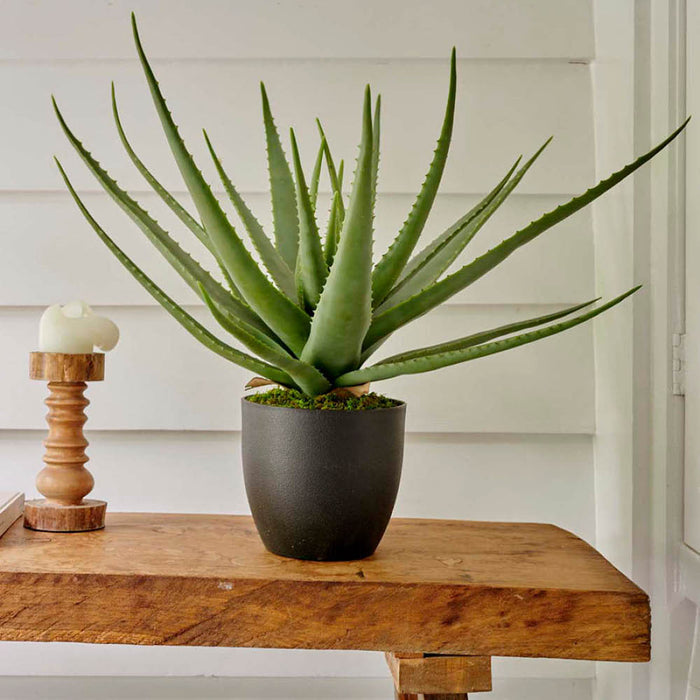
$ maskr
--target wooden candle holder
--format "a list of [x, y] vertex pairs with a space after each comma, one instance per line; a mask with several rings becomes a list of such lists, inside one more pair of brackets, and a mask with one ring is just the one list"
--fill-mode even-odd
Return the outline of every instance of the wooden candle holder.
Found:
[[84, 453], [88, 443], [83, 433], [83, 426], [87, 419], [84, 410], [90, 401], [83, 396], [88, 381], [100, 381], [104, 379], [104, 353], [71, 354], [42, 352], [32, 352], [30, 356], [30, 379], [47, 381], [50, 394], [45, 402], [49, 409], [46, 419], [49, 427], [48, 435], [44, 443], [46, 450], [43, 460], [46, 466], [38, 475], [36, 481], [37, 489], [46, 499], [25, 502], [24, 526], [30, 529], [55, 532], [81, 532], [104, 528], [107, 502], [85, 499], [94, 486], [94, 479], [84, 465], [90, 458]]

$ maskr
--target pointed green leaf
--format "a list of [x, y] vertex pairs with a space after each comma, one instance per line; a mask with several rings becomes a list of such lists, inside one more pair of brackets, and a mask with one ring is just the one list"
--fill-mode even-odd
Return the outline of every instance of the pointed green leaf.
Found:
[[230, 199], [242, 221], [262, 261], [278, 288], [291, 299], [296, 299], [296, 292], [293, 274], [264, 231], [262, 227], [237, 190], [228, 176], [210, 141], [208, 134], [204, 130], [204, 137], [219, 176]]
[[328, 271], [323, 255], [323, 250], [315, 214], [309, 197], [309, 193], [301, 164], [301, 160], [294, 130], [290, 128], [289, 133], [292, 145], [292, 158], [294, 165], [294, 175], [296, 183], [297, 201], [297, 209], [299, 213], [299, 253], [297, 257], [296, 273], [301, 286], [306, 304], [312, 308], [316, 308]]
[[372, 177], [372, 129], [370, 91], [367, 86], [365, 93], [361, 144], [350, 201], [334, 261], [313, 318], [308, 342], [300, 359], [317, 367], [330, 379], [359, 365], [362, 343], [371, 319], [371, 279], [373, 223], [371, 181]]
[[599, 197], [646, 163], [678, 136], [688, 123], [687, 119], [683, 124], [656, 147], [582, 194], [559, 206], [517, 232], [483, 255], [451, 275], [375, 317], [366, 337], [364, 346], [365, 350], [372, 347], [395, 330], [434, 308], [484, 275], [508, 257], [516, 250], [556, 224], [570, 216]]
[[298, 216], [294, 183], [289, 165], [284, 152], [272, 114], [264, 83], [260, 82], [263, 116], [266, 138], [274, 230], [277, 249], [291, 270], [295, 269], [298, 247], [299, 230], [298, 225]]
[[408, 216], [395, 240], [377, 265], [373, 273], [373, 303], [375, 307], [379, 306], [393, 286], [410, 257], [425, 225], [439, 187], [446, 162], [453, 130], [456, 90], [456, 56], [454, 48], [451, 57], [450, 79], [448, 99], [445, 115], [434, 156], [420, 191]]
[[399, 278], [398, 282], [374, 313], [378, 315], [416, 294], [437, 280], [452, 262], [468, 243], [478, 230], [474, 225], [480, 216], [494, 200], [507, 183], [520, 160], [520, 157], [502, 180], [477, 204], [411, 259]]
[[312, 173], [309, 189], [309, 197], [313, 210], [316, 210], [317, 201], [321, 170], [324, 157], [325, 145], [324, 141], [322, 138]]
[[340, 170], [336, 170], [335, 165], [325, 133], [321, 123], [319, 119], [316, 119], [317, 125], [324, 147], [324, 151], [330, 182], [331, 180], [331, 192], [340, 192], [340, 200], [339, 205], [342, 220], [345, 216], [345, 208], [342, 195], [342, 174]]
[[334, 192], [328, 219], [324, 247], [324, 255], [326, 263], [329, 268], [332, 264], [336, 253], [340, 232], [340, 207], [339, 202], [340, 196], [338, 192]]
[[132, 13], [133, 32], [138, 53], [154, 103], [173, 155], [200, 216], [204, 227], [245, 300], [251, 307], [294, 353], [300, 353], [308, 336], [310, 322], [306, 314], [271, 283], [257, 265], [237, 234], [198, 168], [180, 136], [141, 45], [135, 20]]
[[337, 181], [338, 187], [337, 192], [338, 190], [340, 200], [340, 204], [342, 204], [342, 191], [344, 172], [344, 160], [341, 159], [338, 166], [337, 175]]
[[[380, 153], [380, 128], [381, 106], [381, 94], [376, 98], [373, 122], [373, 144], [372, 167], [372, 195], [373, 207], [376, 200], [377, 188]], [[342, 176], [339, 176], [338, 180], [342, 182]]]
[[199, 223], [168, 191], [157, 179], [145, 165], [133, 148], [125, 132], [120, 116], [117, 103], [115, 84], [111, 83], [112, 110], [115, 123], [120, 139], [130, 159], [140, 173], [162, 200], [189, 230], [215, 255], [216, 251], [203, 228]]
[[230, 294], [175, 241], [133, 198], [116, 183], [82, 144], [68, 126], [54, 99], [54, 108], [61, 126], [69, 141], [84, 162], [103, 188], [141, 230], [190, 287], [198, 294], [200, 282], [217, 303], [229, 309], [231, 313], [267, 333], [272, 332], [252, 310]]
[[290, 128], [290, 132], [296, 185], [297, 208], [299, 213], [299, 243], [296, 273], [302, 289], [306, 305], [313, 309], [317, 304], [327, 276], [328, 270], [324, 259], [320, 236], [301, 163], [294, 131]]
[[288, 374], [305, 394], [313, 396], [328, 392], [332, 387], [326, 378], [315, 368], [302, 362], [290, 355], [282, 348], [263, 334], [252, 332], [250, 328], [242, 328], [238, 322], [219, 308], [206, 293], [206, 290], [202, 290], [207, 304], [213, 316], [222, 327], [236, 337], [257, 355]]
[[451, 227], [447, 236], [442, 236], [438, 244], [422, 258], [422, 262], [412, 267], [392, 290], [379, 309], [385, 310], [411, 297], [435, 282], [450, 266], [466, 246], [517, 186], [526, 173], [551, 140], [549, 139], [523, 166], [510, 180], [513, 168], [496, 188], [482, 202], [484, 206], [477, 205], [475, 215], [456, 228]]
[[414, 353], [420, 353], [410, 359], [391, 362], [385, 362], [347, 373], [337, 378], [335, 382], [336, 386], [353, 386], [372, 381], [377, 381], [405, 374], [412, 374], [430, 371], [494, 354], [537, 341], [572, 328], [593, 318], [619, 303], [638, 290], [639, 285], [603, 305], [569, 320], [540, 329], [501, 340], [444, 352], [438, 351], [432, 352], [427, 348]]
[[411, 351], [404, 352], [387, 358], [376, 364], [382, 364], [400, 362], [445, 352], [450, 352], [475, 346], [505, 335], [518, 332], [530, 328], [550, 323], [593, 304], [600, 300], [600, 297], [589, 301], [568, 307], [556, 312], [504, 325], [488, 330], [475, 333], [458, 339]]
[[278, 383], [289, 386], [294, 384], [291, 378], [281, 370], [244, 353], [224, 343], [211, 333], [179, 306], [138, 267], [117, 245], [99, 225], [87, 209], [73, 187], [59, 161], [56, 159], [57, 165], [69, 191], [84, 217], [103, 242], [121, 263], [155, 300], [189, 332], [206, 347], [228, 360], [244, 368]]
[[[432, 241], [419, 252], [413, 256], [402, 272], [399, 278], [399, 283], [423, 267], [427, 260], [431, 258], [465, 226], [486, 208], [507, 183], [523, 157], [519, 156], [506, 174], [489, 193], [465, 214], [456, 221], [438, 237]], [[384, 303], [388, 301], [387, 297]]]
[[144, 164], [131, 145], [127, 137], [120, 118], [116, 98], [115, 86], [113, 82], [111, 86], [113, 115], [120, 139], [133, 164], [162, 200], [180, 220], [207, 248], [214, 257], [231, 291], [240, 299], [240, 294], [228, 272], [219, 259], [216, 249], [200, 224], [189, 213], [161, 184]]

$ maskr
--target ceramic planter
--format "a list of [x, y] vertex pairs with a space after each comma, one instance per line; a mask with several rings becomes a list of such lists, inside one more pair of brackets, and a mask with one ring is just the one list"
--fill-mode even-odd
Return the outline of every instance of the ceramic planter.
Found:
[[266, 548], [275, 554], [299, 559], [330, 561], [361, 559], [372, 554], [381, 540], [390, 519], [399, 486], [404, 444], [405, 404], [389, 408], [359, 411], [310, 410], [261, 405], [242, 399], [242, 454], [246, 492], [256, 526]]

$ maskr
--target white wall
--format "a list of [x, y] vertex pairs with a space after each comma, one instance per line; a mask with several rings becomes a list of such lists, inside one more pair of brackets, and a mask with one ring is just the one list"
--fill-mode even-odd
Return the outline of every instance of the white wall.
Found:
[[[269, 223], [257, 80], [265, 79], [280, 126], [296, 126], [307, 165], [316, 146], [313, 118], [321, 115], [336, 153], [355, 158], [362, 84], [369, 80], [383, 95], [383, 152], [377, 222], [378, 253], [390, 242], [421, 182], [437, 136], [445, 99], [449, 48], [457, 45], [460, 78], [454, 146], [427, 236], [440, 231], [499, 179], [518, 153], [531, 153], [552, 133], [556, 140], [504, 208], [472, 244], [467, 256], [476, 255], [532, 218], [589, 186], [595, 177], [594, 117], [590, 62], [594, 57], [592, 0], [541, 0], [535, 3], [477, 0], [287, 1], [81, 0], [0, 0], [0, 226], [5, 244], [0, 261], [1, 373], [6, 400], [0, 405], [1, 487], [34, 493], [33, 478], [40, 464], [45, 388], [26, 379], [27, 354], [33, 347], [42, 306], [81, 297], [118, 321], [124, 338], [107, 360], [107, 382], [90, 387], [91, 465], [98, 483], [94, 496], [108, 499], [112, 510], [247, 512], [238, 459], [239, 399], [247, 374], [209, 354], [156, 307], [88, 229], [65, 192], [50, 159], [57, 152], [98, 220], [180, 301], [204, 318], [203, 309], [92, 180], [63, 138], [50, 109], [49, 94], [54, 93], [68, 121], [105, 166], [167, 224], [172, 223], [123, 155], [110, 117], [109, 81], [116, 80], [124, 123], [138, 151], [168, 187], [183, 191], [160, 132], [131, 44], [128, 11], [136, 10], [144, 43], [185, 137], [213, 182], [198, 129], [206, 125], [225, 162], [264, 223]], [[402, 379], [375, 388], [409, 401], [406, 469], [397, 509], [399, 515], [554, 522], [595, 543], [593, 436], [596, 428], [593, 329], [588, 326], [532, 346], [427, 376]], [[586, 211], [551, 231], [470, 290], [392, 339], [386, 350], [462, 335], [470, 329], [539, 313], [594, 296], [594, 244], [591, 213]], [[386, 677], [379, 654], [4, 644], [0, 646], [0, 675], [67, 675], [148, 676], [185, 675]], [[483, 698], [590, 699], [592, 663], [507, 660], [495, 662], [496, 690]], [[0, 680], [0, 698], [22, 696], [24, 685]], [[227, 697], [208, 687], [200, 685], [183, 697]], [[336, 696], [346, 690], [311, 691]]]

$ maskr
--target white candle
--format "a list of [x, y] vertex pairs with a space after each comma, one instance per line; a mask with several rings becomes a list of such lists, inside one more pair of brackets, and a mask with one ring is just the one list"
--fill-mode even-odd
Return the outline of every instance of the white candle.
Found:
[[105, 351], [111, 350], [119, 341], [119, 331], [117, 326], [109, 319], [95, 315], [90, 307], [83, 301], [74, 301], [62, 306], [58, 304], [48, 307], [41, 317], [39, 333], [39, 351], [74, 354], [92, 353], [95, 347]]

